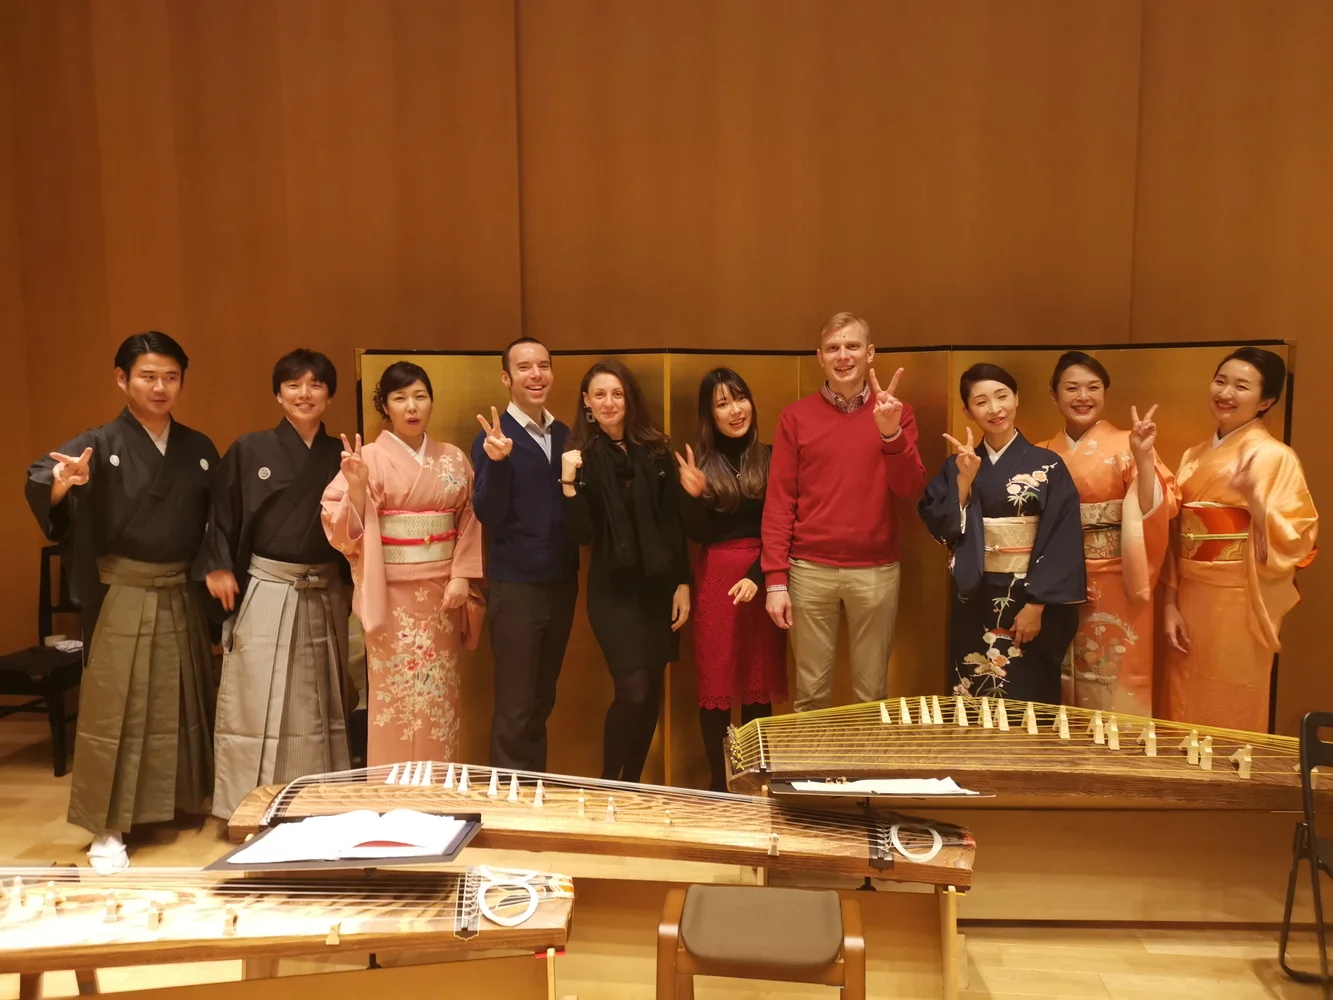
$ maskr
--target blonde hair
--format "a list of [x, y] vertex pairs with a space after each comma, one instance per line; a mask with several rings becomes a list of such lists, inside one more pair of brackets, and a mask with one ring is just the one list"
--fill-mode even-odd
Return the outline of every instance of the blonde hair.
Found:
[[826, 321], [820, 332], [819, 339], [821, 344], [826, 337], [853, 325], [859, 325], [868, 343], [870, 331], [867, 321], [853, 313], [844, 311], [836, 314]]

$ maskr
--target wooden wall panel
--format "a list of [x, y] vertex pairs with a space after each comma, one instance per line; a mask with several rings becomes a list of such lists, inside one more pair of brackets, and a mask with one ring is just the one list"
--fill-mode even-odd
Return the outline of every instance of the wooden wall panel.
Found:
[[[0, 577], [0, 653], [30, 645], [35, 638], [37, 552], [40, 535], [18, 487], [22, 470], [31, 459], [32, 440], [27, 371], [27, 338], [20, 335], [25, 319], [20, 263], [21, 255], [15, 188], [15, 145], [11, 80], [0, 59], [0, 330], [9, 331], [5, 338], [5, 381], [0, 396], [0, 465], [7, 488], [0, 492], [0, 550], [8, 555], [6, 570]], [[0, 5], [0, 39], [12, 37], [13, 28], [10, 9]]]
[[[1326, 511], [1333, 503], [1333, 469], [1318, 460], [1326, 427], [1321, 375], [1333, 364], [1333, 225], [1333, 105], [1333, 7], [1321, 0], [1292, 0], [1279, 4], [1254, 4], [1239, 0], [1177, 0], [1147, 3], [1144, 24], [1143, 100], [1136, 230], [1132, 337], [1137, 342], [1269, 337], [1293, 340], [1298, 373], [1292, 442], [1303, 458], [1314, 498]], [[1333, 677], [1327, 669], [1321, 614], [1333, 599], [1333, 569], [1324, 557], [1298, 576], [1304, 602], [1286, 619], [1279, 675], [1278, 730], [1291, 733], [1306, 710], [1333, 706]]]
[[[355, 347], [494, 345], [520, 333], [517, 152], [513, 8], [509, 0], [362, 3], [357, 0], [199, 0], [57, 1], [3, 4], [0, 60], [12, 98], [11, 124], [0, 136], [12, 178], [3, 180], [0, 246], [13, 255], [1, 323], [22, 334], [28, 357], [14, 369], [25, 384], [3, 401], [23, 412], [5, 427], [34, 426], [6, 443], [9, 482], [38, 452], [112, 416], [123, 403], [110, 366], [115, 347], [127, 334], [157, 327], [179, 338], [192, 360], [178, 415], [226, 447], [237, 434], [277, 422], [268, 376], [275, 358], [300, 343], [331, 355], [347, 387], [330, 408], [327, 424], [335, 432], [355, 427]], [[0, 583], [7, 613], [1, 635], [28, 635], [36, 557]], [[0, 502], [0, 515], [28, 517], [12, 489]], [[52, 405], [53, 372], [59, 372], [59, 405]]]
[[555, 4], [522, 0], [518, 3], [524, 274], [527, 329], [568, 348], [633, 342], [653, 346], [802, 349], [824, 318], [844, 307], [868, 316], [889, 343], [1122, 341], [1127, 338], [1140, 37], [1138, 4], [996, 0], [818, 3], [807, 0], [617, 4], [578, 0]]

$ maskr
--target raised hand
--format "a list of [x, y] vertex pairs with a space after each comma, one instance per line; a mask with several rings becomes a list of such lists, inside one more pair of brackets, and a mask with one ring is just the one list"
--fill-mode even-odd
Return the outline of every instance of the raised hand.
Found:
[[220, 569], [208, 573], [205, 581], [209, 593], [220, 602], [224, 610], [230, 613], [235, 609], [235, 599], [239, 594], [239, 587], [233, 572], [225, 569]]
[[71, 457], [53, 451], [48, 455], [57, 463], [53, 470], [53, 480], [61, 482], [67, 487], [87, 484], [90, 474], [90, 461], [93, 449], [87, 446], [78, 457]]
[[975, 451], [974, 440], [971, 427], [966, 429], [966, 442], [961, 442], [947, 433], [943, 435], [944, 439], [957, 450], [957, 460], [958, 476], [960, 491], [964, 485], [970, 487], [980, 467], [980, 458]]
[[1258, 482], [1253, 468], [1257, 452], [1253, 451], [1239, 462], [1232, 476], [1230, 486], [1244, 498], [1251, 517], [1251, 529], [1250, 536], [1256, 562], [1260, 565], [1267, 565], [1268, 543], [1266, 520], [1266, 506], [1258, 491]]
[[482, 415], [478, 414], [477, 419], [486, 435], [483, 441], [483, 448], [487, 456], [493, 461], [500, 461], [506, 459], [512, 450], [513, 441], [503, 434], [497, 409], [493, 406], [491, 410], [491, 422], [487, 422]]
[[369, 471], [362, 454], [362, 444], [361, 437], [358, 432], [355, 436], [355, 445], [349, 441], [345, 434], [341, 435], [343, 447], [340, 469], [350, 487], [361, 490], [366, 489], [369, 478]]
[[874, 401], [873, 416], [882, 437], [889, 438], [895, 436], [900, 429], [904, 403], [896, 396], [897, 386], [905, 369], [898, 368], [887, 387], [881, 390], [876, 373], [873, 368], [868, 373]]
[[52, 472], [51, 503], [60, 503], [70, 488], [87, 484], [90, 477], [90, 461], [92, 454], [92, 448], [87, 446], [79, 457], [75, 458], [52, 451], [48, 456], [56, 462]]
[[1131, 406], [1132, 427], [1130, 433], [1130, 443], [1131, 451], [1137, 462], [1141, 457], [1151, 460], [1157, 434], [1157, 426], [1152, 418], [1157, 408], [1155, 403], [1142, 418], [1139, 417], [1136, 406]]
[[566, 484], [574, 482], [577, 472], [582, 466], [582, 460], [581, 451], [577, 449], [572, 449], [562, 453], [562, 469], [561, 480]]
[[685, 492], [692, 497], [697, 498], [703, 495], [706, 485], [706, 478], [704, 472], [697, 467], [692, 447], [687, 444], [686, 449], [687, 458], [682, 458], [679, 452], [675, 453], [680, 471], [680, 483]]

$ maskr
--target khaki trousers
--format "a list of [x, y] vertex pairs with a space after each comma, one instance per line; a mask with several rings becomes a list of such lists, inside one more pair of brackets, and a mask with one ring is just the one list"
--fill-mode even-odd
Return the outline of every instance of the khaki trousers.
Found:
[[888, 661], [891, 654], [899, 592], [900, 566], [896, 563], [871, 567], [846, 568], [793, 559], [790, 566], [788, 587], [793, 619], [791, 634], [797, 672], [794, 711], [801, 712], [828, 707], [831, 701], [840, 610], [845, 607], [849, 626], [850, 664], [854, 696], [857, 703], [881, 700], [888, 695]]

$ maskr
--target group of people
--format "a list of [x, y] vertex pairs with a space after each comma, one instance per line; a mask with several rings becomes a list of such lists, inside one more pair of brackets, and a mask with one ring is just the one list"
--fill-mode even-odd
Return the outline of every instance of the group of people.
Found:
[[711, 370], [700, 383], [696, 440], [677, 450], [654, 423], [635, 375], [618, 360], [598, 361], [583, 375], [572, 429], [546, 409], [555, 376], [548, 348], [525, 336], [504, 349], [500, 375], [510, 402], [483, 415], [469, 454], [427, 434], [435, 392], [427, 372], [407, 360], [388, 365], [374, 391], [374, 409], [386, 426], [373, 441], [327, 435], [321, 417], [338, 384], [335, 366], [321, 353], [297, 349], [276, 362], [271, 387], [284, 415], [274, 429], [242, 435], [220, 459], [210, 439], [171, 417], [189, 362], [178, 342], [156, 331], [127, 338], [113, 362], [126, 409], [30, 466], [26, 495], [48, 538], [69, 544], [72, 595], [84, 611], [88, 643], [68, 818], [94, 835], [89, 858], [104, 871], [127, 866], [124, 832], [206, 806], [225, 818], [252, 787], [348, 767], [348, 603], [366, 634], [369, 765], [459, 756], [459, 656], [488, 626], [495, 663], [489, 763], [503, 769], [546, 770], [546, 732], [578, 599], [579, 546], [590, 546], [586, 612], [615, 687], [603, 724], [603, 778], [639, 781], [657, 725], [666, 665], [678, 658], [680, 631], [692, 618], [700, 726], [715, 789], [725, 788], [724, 738], [735, 707], [746, 722], [787, 701], [787, 633], [794, 649], [797, 712], [830, 705], [839, 621], [847, 615], [853, 695], [860, 703], [886, 698], [900, 582], [898, 500], [914, 501], [930, 533], [948, 548], [954, 587], [949, 656], [954, 691], [1152, 714], [1154, 591], [1162, 574], [1167, 665], [1156, 691], [1159, 714], [1206, 724], [1266, 730], [1270, 667], [1283, 617], [1297, 601], [1294, 572], [1314, 556], [1317, 517], [1297, 458], [1263, 423], [1286, 383], [1282, 359], [1255, 347], [1236, 350], [1219, 363], [1208, 394], [1217, 433], [1186, 453], [1174, 477], [1155, 453], [1155, 406], [1120, 431], [1102, 417], [1112, 378], [1097, 359], [1075, 350], [1060, 357], [1049, 387], [1065, 427], [1039, 446], [1017, 431], [1018, 383], [1004, 368], [978, 363], [961, 375], [960, 393], [971, 428], [928, 483], [912, 408], [899, 394], [902, 368], [881, 386], [867, 322], [841, 312], [818, 335], [824, 386], [782, 411], [772, 446], [759, 441], [757, 403], [742, 375], [726, 367]]

